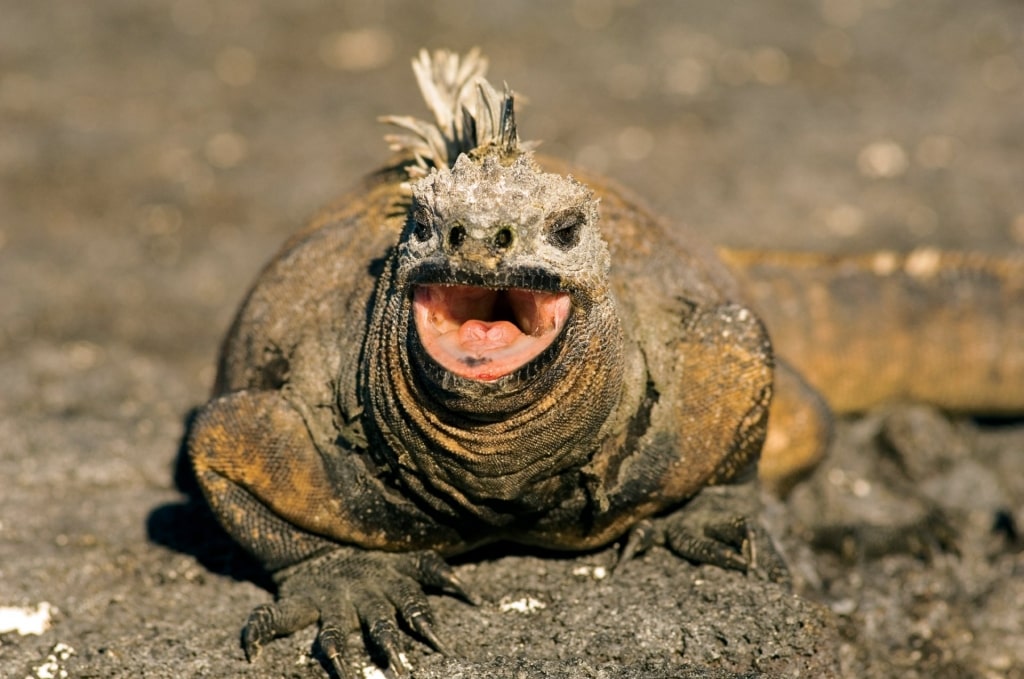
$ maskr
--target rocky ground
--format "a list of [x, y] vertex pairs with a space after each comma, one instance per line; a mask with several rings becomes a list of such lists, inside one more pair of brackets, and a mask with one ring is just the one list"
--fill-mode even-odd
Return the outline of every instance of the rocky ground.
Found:
[[[544, 150], [614, 176], [677, 221], [728, 244], [845, 251], [921, 245], [1001, 251], [1024, 247], [1024, 6], [1012, 0], [861, 0], [458, 2], [181, 0], [0, 1], [0, 677], [325, 676], [312, 630], [272, 643], [255, 665], [244, 662], [237, 630], [252, 607], [270, 599], [266, 580], [175, 486], [175, 463], [186, 414], [208, 394], [217, 343], [249, 281], [282, 240], [320, 206], [388, 157], [376, 116], [423, 112], [407, 63], [419, 47], [485, 48], [494, 81], [506, 80], [523, 94], [521, 135], [544, 140]], [[924, 410], [903, 410], [845, 421], [828, 464], [767, 516], [794, 566], [795, 593], [713, 568], [696, 568], [656, 549], [608, 577], [616, 549], [580, 556], [490, 551], [460, 561], [459, 573], [486, 601], [480, 608], [434, 596], [440, 630], [459, 651], [447, 660], [410, 641], [408, 655], [417, 677], [672, 677], [685, 676], [1024, 677], [1024, 559], [1016, 529], [1024, 502], [1024, 427], [1018, 422], [945, 421]], [[951, 518], [960, 554], [841, 556], [809, 547], [807, 526], [861, 520], [884, 526], [913, 520], [937, 504]], [[878, 441], [883, 428], [930, 442], [905, 459]], [[356, 653], [352, 670], [373, 677], [371, 657]]]

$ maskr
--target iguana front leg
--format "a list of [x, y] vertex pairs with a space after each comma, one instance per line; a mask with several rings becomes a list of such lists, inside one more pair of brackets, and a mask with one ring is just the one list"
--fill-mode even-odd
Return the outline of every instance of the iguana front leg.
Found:
[[670, 358], [650, 349], [646, 352], [658, 403], [651, 410], [649, 431], [639, 438], [635, 461], [621, 475], [609, 501], [611, 506], [625, 506], [625, 499], [657, 498], [665, 509], [687, 503], [666, 516], [640, 521], [631, 531], [622, 557], [623, 561], [657, 543], [692, 561], [763, 575], [777, 582], [787, 579], [787, 568], [757, 519], [761, 506], [754, 468], [766, 434], [773, 379], [773, 363], [767, 335], [759, 320], [741, 305], [728, 303], [692, 310], [683, 318], [677, 342], [668, 345]]
[[[438, 651], [444, 648], [433, 630], [433, 619], [422, 587], [446, 590], [472, 600], [450, 568], [432, 548], [454, 538], [435, 525], [428, 530], [404, 504], [390, 502], [354, 453], [327, 458], [317, 449], [298, 410], [277, 391], [238, 391], [210, 402], [198, 415], [187, 442], [198, 482], [222, 526], [272, 573], [279, 588], [277, 602], [255, 608], [242, 632], [246, 656], [252, 661], [267, 641], [320, 622], [318, 642], [337, 672], [345, 677], [342, 660], [347, 634], [362, 627], [396, 672], [402, 673], [397, 617]], [[368, 551], [383, 544], [408, 544], [412, 551], [401, 553]]]

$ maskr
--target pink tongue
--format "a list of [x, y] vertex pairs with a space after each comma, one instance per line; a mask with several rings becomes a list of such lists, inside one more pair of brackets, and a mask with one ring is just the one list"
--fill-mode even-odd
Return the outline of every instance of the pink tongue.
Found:
[[507, 321], [488, 322], [477, 320], [469, 320], [461, 324], [458, 330], [458, 343], [466, 353], [480, 353], [495, 349], [507, 347], [523, 334], [515, 325]]

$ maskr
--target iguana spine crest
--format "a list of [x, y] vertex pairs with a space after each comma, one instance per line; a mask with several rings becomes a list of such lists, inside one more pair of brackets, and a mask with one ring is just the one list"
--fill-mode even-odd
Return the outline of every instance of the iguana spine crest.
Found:
[[463, 57], [447, 50], [439, 50], [432, 54], [424, 50], [411, 62], [420, 91], [435, 120], [430, 122], [408, 116], [384, 116], [380, 121], [403, 129], [406, 133], [388, 135], [384, 137], [392, 150], [412, 157], [413, 162], [406, 168], [411, 179], [426, 176], [431, 168], [451, 168], [460, 155], [489, 147], [495, 148], [501, 156], [514, 156], [527, 149], [528, 145], [520, 144], [516, 128], [513, 92], [506, 86], [501, 94], [484, 78], [489, 61], [475, 48]]

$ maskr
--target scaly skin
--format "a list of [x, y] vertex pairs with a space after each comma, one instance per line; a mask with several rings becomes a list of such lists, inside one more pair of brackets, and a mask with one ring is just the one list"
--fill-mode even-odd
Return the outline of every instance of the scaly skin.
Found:
[[719, 255], [744, 283], [746, 292], [767, 324], [778, 354], [784, 357], [823, 394], [834, 412], [860, 412], [880, 403], [897, 400], [927, 402], [948, 411], [995, 414], [1020, 413], [1024, 399], [1024, 251], [1002, 256], [921, 249], [909, 253], [879, 252], [862, 255], [828, 255], [808, 253], [777, 253], [724, 250]]

